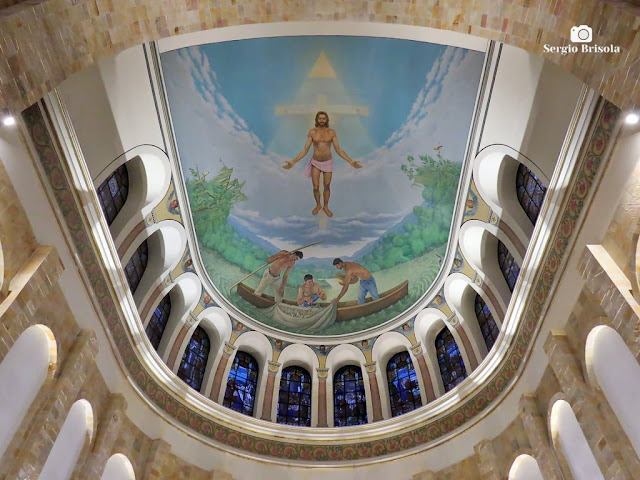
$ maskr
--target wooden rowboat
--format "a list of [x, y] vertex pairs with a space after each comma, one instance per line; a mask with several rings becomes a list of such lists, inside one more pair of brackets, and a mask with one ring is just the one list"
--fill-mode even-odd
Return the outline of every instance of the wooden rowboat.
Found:
[[[408, 295], [408, 281], [405, 281], [400, 284], [380, 294], [378, 301], [368, 297], [364, 304], [358, 304], [356, 300], [338, 303], [336, 321], [344, 321], [369, 315], [380, 311], [394, 304], [404, 297]], [[274, 297], [269, 295], [257, 296], [252, 288], [240, 283], [237, 287], [238, 294], [244, 299], [258, 308], [267, 308], [275, 304]], [[293, 301], [284, 299], [283, 303], [290, 305], [298, 305]], [[328, 306], [330, 303], [325, 302], [316, 304], [319, 306]]]

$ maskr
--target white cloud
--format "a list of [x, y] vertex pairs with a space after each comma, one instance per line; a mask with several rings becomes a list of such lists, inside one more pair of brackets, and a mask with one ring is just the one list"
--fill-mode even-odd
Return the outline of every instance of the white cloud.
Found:
[[331, 204], [335, 216], [322, 226], [322, 216], [310, 216], [314, 203], [310, 180], [303, 176], [304, 159], [291, 172], [281, 168], [287, 159], [266, 150], [261, 141], [249, 128], [245, 120], [237, 114], [221, 91], [216, 74], [202, 48], [193, 47], [170, 54], [163, 54], [163, 66], [170, 99], [178, 99], [171, 106], [182, 165], [215, 172], [220, 167], [219, 160], [234, 170], [233, 177], [246, 182], [244, 190], [250, 200], [239, 204], [232, 210], [232, 217], [239, 225], [282, 248], [293, 248], [309, 241], [321, 239], [325, 242], [308, 252], [322, 256], [351, 255], [394, 225], [411, 212], [413, 206], [422, 203], [421, 188], [412, 188], [409, 180], [399, 167], [409, 154], [416, 155], [431, 153], [434, 146], [443, 145], [442, 155], [455, 161], [462, 161], [468, 129], [468, 119], [461, 121], [460, 112], [469, 113], [476, 95], [475, 89], [469, 87], [469, 80], [478, 76], [482, 63], [481, 55], [449, 47], [435, 63], [425, 78], [425, 85], [418, 94], [407, 119], [382, 147], [362, 158], [363, 169], [353, 169], [336, 155]]

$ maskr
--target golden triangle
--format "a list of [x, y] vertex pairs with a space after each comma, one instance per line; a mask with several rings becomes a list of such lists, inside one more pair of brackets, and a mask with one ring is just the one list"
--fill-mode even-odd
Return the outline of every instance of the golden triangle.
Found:
[[319, 55], [315, 63], [308, 76], [308, 78], [336, 78], [336, 74], [325, 54], [323, 50]]

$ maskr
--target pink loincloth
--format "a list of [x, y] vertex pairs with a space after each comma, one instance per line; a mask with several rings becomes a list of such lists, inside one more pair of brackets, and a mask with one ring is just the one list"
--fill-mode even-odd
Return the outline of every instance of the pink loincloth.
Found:
[[310, 178], [312, 175], [312, 166], [316, 167], [319, 170], [323, 172], [333, 172], [333, 158], [322, 162], [320, 162], [311, 157], [305, 169], [304, 173], [307, 178]]

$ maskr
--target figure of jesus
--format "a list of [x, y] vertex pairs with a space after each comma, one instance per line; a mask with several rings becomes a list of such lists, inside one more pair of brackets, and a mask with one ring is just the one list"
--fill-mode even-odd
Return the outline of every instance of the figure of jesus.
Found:
[[[335, 131], [329, 127], [329, 117], [326, 112], [318, 111], [315, 117], [315, 128], [310, 130], [303, 150], [292, 160], [286, 162], [283, 168], [290, 169], [301, 159], [306, 156], [313, 143], [314, 149], [305, 171], [305, 176], [312, 178], [313, 194], [317, 206], [311, 211], [314, 216], [322, 209], [328, 217], [333, 217], [333, 212], [329, 209], [330, 189], [333, 167], [333, 161], [331, 149], [332, 144], [336, 153], [356, 169], [363, 167], [360, 163], [351, 159], [339, 146], [337, 135]], [[321, 173], [323, 178], [323, 205], [321, 201], [319, 186]]]

